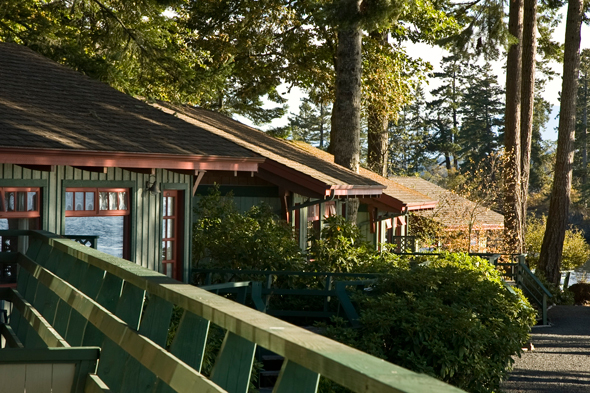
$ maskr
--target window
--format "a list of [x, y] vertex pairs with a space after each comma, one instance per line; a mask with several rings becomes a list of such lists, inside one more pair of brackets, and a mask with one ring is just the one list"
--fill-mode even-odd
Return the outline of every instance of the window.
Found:
[[[0, 189], [0, 230], [17, 229], [40, 229], [40, 188], [14, 187], [5, 187]], [[0, 252], [26, 252], [28, 245], [28, 240], [24, 238], [13, 237], [0, 235]], [[16, 276], [16, 264], [7, 264], [0, 267], [0, 284], [15, 282]]]
[[122, 216], [130, 214], [128, 201], [129, 193], [128, 189], [80, 188], [67, 188], [65, 195], [65, 205], [66, 217], [115, 216]]
[[90, 235], [99, 236], [97, 243], [97, 249], [108, 254], [122, 258], [129, 258], [129, 218], [130, 214], [129, 203], [129, 189], [123, 188], [67, 188], [65, 194], [65, 235]]

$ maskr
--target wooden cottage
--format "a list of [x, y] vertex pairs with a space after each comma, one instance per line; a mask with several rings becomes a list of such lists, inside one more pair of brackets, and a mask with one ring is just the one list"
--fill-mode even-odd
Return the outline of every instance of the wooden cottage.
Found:
[[[429, 221], [436, 224], [440, 230], [436, 246], [451, 250], [475, 252], [498, 252], [504, 229], [504, 216], [486, 207], [483, 203], [469, 200], [419, 177], [408, 177], [396, 176], [389, 179], [439, 201], [436, 207], [432, 210], [416, 212], [417, 221], [426, 220], [425, 224]], [[418, 221], [416, 225], [417, 230], [425, 230]]]
[[221, 185], [222, 193], [231, 190], [239, 206], [244, 210], [262, 201], [270, 204], [281, 217], [292, 224], [299, 236], [300, 247], [306, 248], [309, 234], [321, 228], [324, 217], [333, 214], [344, 215], [346, 202], [350, 198], [362, 198], [362, 201], [382, 200], [386, 186], [378, 179], [368, 177], [363, 173], [357, 174], [317, 154], [320, 150], [294, 142], [276, 138], [218, 113], [203, 109], [159, 103], [155, 106], [188, 122], [235, 143], [266, 159], [252, 176], [245, 174], [234, 176], [230, 173], [210, 172], [206, 173], [200, 183], [197, 193], [203, 195], [207, 193], [207, 188], [216, 183]]
[[[61, 235], [100, 235], [97, 248], [181, 280], [188, 278], [190, 255], [190, 213], [192, 194], [206, 171], [211, 177], [218, 173], [251, 176], [266, 159], [202, 127], [184, 121], [56, 63], [25, 47], [0, 42], [0, 229], [41, 229]], [[19, 248], [14, 239], [4, 238], [1, 248]]]

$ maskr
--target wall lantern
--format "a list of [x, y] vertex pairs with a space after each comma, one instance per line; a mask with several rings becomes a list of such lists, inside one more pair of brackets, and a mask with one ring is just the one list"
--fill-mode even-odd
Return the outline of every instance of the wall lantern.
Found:
[[[154, 195], [158, 195], [161, 192], [157, 182], [156, 179], [155, 175], [150, 175], [150, 179], [146, 182], [145, 192], [149, 192]], [[151, 177], [155, 177], [154, 178], [153, 182], [151, 182]]]

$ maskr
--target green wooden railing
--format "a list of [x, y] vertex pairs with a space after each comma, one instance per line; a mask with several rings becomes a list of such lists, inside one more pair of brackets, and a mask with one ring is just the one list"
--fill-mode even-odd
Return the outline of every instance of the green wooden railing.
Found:
[[[100, 347], [100, 359], [95, 373], [90, 373], [85, 382], [85, 392], [247, 392], [255, 350], [258, 345], [285, 358], [275, 389], [276, 393], [297, 392], [316, 392], [320, 375], [355, 392], [459, 392], [462, 391], [425, 375], [412, 372], [191, 285], [180, 283], [161, 274], [43, 231], [0, 231], [0, 235], [30, 236], [30, 245], [26, 255], [0, 255], [0, 260], [16, 258], [19, 266], [17, 290], [11, 290], [10, 300], [22, 299], [19, 306], [15, 306], [10, 317], [10, 328], [26, 348], [32, 346], [45, 347], [95, 345]], [[225, 329], [226, 333], [209, 378], [200, 374], [210, 323]], [[183, 311], [174, 334], [170, 333], [173, 308]]]
[[75, 241], [81, 244], [92, 248], [97, 249], [97, 246], [98, 240], [100, 236], [96, 235], [65, 235], [63, 236], [67, 238]]

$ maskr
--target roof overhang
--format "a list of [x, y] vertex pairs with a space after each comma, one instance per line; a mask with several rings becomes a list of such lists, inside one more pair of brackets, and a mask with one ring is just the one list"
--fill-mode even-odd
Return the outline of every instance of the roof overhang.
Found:
[[200, 171], [215, 170], [242, 171], [256, 172], [259, 166], [266, 159], [259, 157], [196, 156], [150, 153], [90, 151], [80, 151], [53, 149], [36, 149], [0, 147], [0, 163], [31, 165], [41, 166], [64, 165], [83, 167], [110, 167], [133, 168], [159, 168], [181, 170], [196, 170]]
[[387, 194], [383, 194], [379, 199], [373, 199], [363, 200], [362, 202], [376, 207], [380, 210], [387, 211], [395, 211], [400, 212], [406, 209], [409, 211], [430, 210], [436, 207], [438, 202], [436, 201], [421, 203], [405, 203]]
[[368, 185], [328, 184], [320, 180], [275, 161], [268, 159], [259, 166], [257, 176], [278, 186], [305, 196], [315, 198], [325, 198], [334, 195], [337, 197], [348, 196], [373, 198], [381, 196], [385, 186], [381, 185]]

